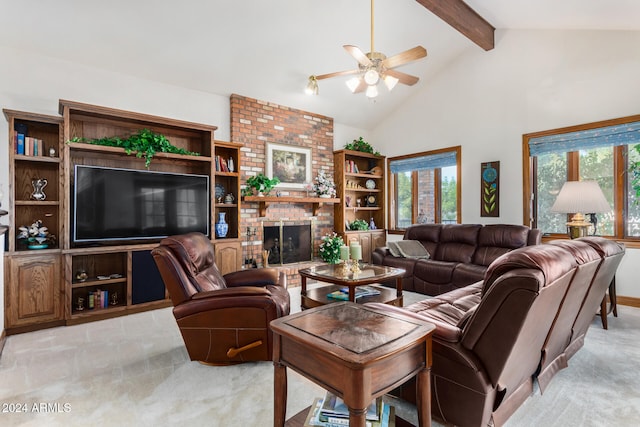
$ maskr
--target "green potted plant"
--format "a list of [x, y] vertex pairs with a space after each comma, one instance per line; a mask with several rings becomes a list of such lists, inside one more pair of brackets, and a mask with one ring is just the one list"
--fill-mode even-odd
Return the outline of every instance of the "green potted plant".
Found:
[[378, 156], [381, 154], [376, 150], [367, 142], [363, 140], [363, 137], [359, 137], [359, 139], [354, 139], [352, 142], [345, 145], [345, 149], [363, 152], [372, 154]]
[[246, 186], [243, 191], [243, 195], [250, 196], [257, 192], [257, 195], [260, 196], [268, 195], [273, 188], [281, 182], [278, 177], [269, 178], [265, 175], [261, 173], [256, 175], [248, 178], [246, 182]]
[[337, 264], [340, 259], [340, 247], [344, 245], [344, 240], [334, 232], [321, 237], [323, 238], [319, 247], [319, 253], [321, 258], [326, 262], [332, 264]]
[[356, 219], [349, 223], [349, 230], [356, 231], [364, 231], [369, 230], [369, 224], [365, 221], [361, 219]]

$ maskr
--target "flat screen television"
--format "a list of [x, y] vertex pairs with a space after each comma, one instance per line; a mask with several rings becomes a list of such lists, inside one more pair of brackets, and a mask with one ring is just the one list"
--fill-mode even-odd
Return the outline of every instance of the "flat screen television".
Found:
[[119, 241], [159, 239], [171, 235], [181, 234], [196, 231], [210, 236], [210, 201], [209, 176], [203, 175], [170, 173], [79, 165], [76, 164], [73, 195], [72, 238], [74, 243], [94, 243]]

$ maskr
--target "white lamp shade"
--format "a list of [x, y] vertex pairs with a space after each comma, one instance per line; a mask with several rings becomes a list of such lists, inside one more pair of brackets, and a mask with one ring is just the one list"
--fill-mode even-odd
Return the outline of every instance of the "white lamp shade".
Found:
[[373, 85], [371, 85], [367, 87], [366, 92], [366, 96], [369, 98], [374, 98], [378, 96], [378, 91], [377, 86]]
[[551, 208], [551, 212], [562, 213], [602, 213], [611, 211], [611, 208], [604, 195], [601, 189], [596, 181], [566, 181]]
[[399, 79], [389, 75], [385, 75], [384, 78], [384, 82], [388, 90], [391, 91], [396, 85], [399, 81]]

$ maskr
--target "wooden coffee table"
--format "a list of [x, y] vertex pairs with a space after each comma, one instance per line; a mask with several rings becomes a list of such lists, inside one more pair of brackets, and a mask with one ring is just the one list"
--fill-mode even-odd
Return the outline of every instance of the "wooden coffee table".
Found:
[[[403, 269], [371, 264], [360, 264], [360, 272], [356, 274], [345, 270], [342, 264], [323, 264], [314, 267], [298, 270], [301, 277], [301, 308], [306, 309], [336, 302], [336, 300], [326, 297], [330, 293], [348, 287], [349, 293], [349, 301], [362, 303], [373, 302], [380, 302], [402, 307], [403, 301], [401, 276], [405, 273]], [[381, 286], [377, 287], [380, 291], [379, 295], [368, 296], [360, 298], [356, 301], [355, 292], [357, 287], [386, 281], [395, 278], [396, 286], [395, 290]], [[307, 278], [330, 284], [307, 290]]]
[[[341, 397], [349, 408], [349, 426], [364, 427], [367, 407], [376, 398], [385, 394], [417, 375], [417, 407], [420, 426], [431, 426], [430, 399], [431, 336], [435, 325], [396, 313], [386, 313], [367, 306], [350, 302], [340, 302], [310, 309], [271, 321], [274, 338], [274, 427], [285, 426], [287, 391], [287, 366], [324, 388]], [[302, 415], [298, 414], [294, 418], [299, 421]]]

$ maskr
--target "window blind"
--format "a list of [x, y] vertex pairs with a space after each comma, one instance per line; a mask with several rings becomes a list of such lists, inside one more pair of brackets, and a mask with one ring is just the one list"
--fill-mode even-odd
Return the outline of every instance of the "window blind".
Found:
[[591, 149], [609, 146], [615, 146], [640, 143], [640, 121], [611, 126], [566, 133], [534, 138], [529, 139], [529, 146], [530, 156], [538, 156], [544, 154], [575, 151]]
[[401, 173], [419, 170], [435, 169], [457, 165], [456, 158], [456, 151], [447, 152], [436, 154], [389, 161], [389, 166], [391, 173]]

